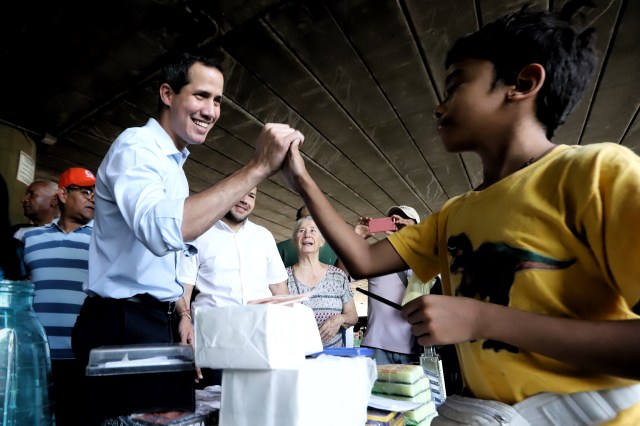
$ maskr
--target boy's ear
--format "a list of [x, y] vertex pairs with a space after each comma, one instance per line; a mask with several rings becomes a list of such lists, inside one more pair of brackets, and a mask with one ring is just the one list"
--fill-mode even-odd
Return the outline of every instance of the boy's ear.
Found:
[[524, 67], [519, 73], [517, 77], [516, 83], [509, 92], [509, 99], [514, 100], [519, 100], [531, 97], [536, 95], [542, 87], [546, 77], [546, 74], [543, 66], [535, 62]]

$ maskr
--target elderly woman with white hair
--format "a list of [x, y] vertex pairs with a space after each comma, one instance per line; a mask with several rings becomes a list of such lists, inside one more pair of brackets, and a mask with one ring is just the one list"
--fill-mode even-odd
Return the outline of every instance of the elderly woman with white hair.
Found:
[[298, 220], [294, 228], [293, 241], [298, 253], [298, 262], [287, 269], [288, 277], [288, 286], [290, 294], [299, 294], [310, 293], [310, 298], [301, 303], [313, 309], [324, 348], [344, 347], [343, 335], [345, 330], [356, 324], [358, 318], [348, 277], [342, 270], [332, 265], [324, 264], [319, 261], [319, 251], [325, 241], [311, 216], [307, 216]]

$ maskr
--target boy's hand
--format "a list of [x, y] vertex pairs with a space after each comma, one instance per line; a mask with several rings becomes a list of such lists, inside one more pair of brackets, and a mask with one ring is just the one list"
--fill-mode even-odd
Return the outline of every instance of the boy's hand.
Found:
[[289, 125], [280, 123], [267, 123], [263, 128], [256, 142], [256, 153], [255, 157], [258, 164], [262, 166], [268, 176], [272, 175], [281, 169], [291, 145], [295, 140], [299, 146], [304, 142], [304, 137], [302, 133], [290, 127]]
[[481, 327], [481, 310], [489, 304], [471, 298], [436, 295], [426, 295], [413, 299], [402, 307], [402, 315], [412, 326], [412, 332], [418, 339], [419, 344], [425, 346], [461, 343], [481, 338], [479, 331]]
[[287, 183], [292, 190], [301, 195], [301, 189], [300, 182], [309, 177], [305, 164], [299, 149], [300, 143], [297, 141], [293, 141], [290, 146], [282, 170], [284, 178]]

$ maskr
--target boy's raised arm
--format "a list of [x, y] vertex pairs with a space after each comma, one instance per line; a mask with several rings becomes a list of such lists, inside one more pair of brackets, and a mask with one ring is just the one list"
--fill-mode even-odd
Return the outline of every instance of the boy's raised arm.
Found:
[[292, 189], [301, 196], [324, 237], [354, 278], [361, 278], [382, 275], [407, 269], [407, 266], [389, 242], [385, 240], [370, 244], [361, 238], [353, 229], [335, 210], [306, 170], [305, 164], [299, 149], [299, 143], [293, 142], [290, 148], [283, 169], [284, 178]]

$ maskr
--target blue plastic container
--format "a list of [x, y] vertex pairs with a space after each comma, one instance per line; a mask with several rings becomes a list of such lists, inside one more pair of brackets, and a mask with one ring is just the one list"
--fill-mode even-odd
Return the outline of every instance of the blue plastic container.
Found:
[[325, 355], [347, 357], [364, 356], [373, 357], [374, 353], [373, 349], [369, 348], [361, 347], [355, 347], [353, 348], [326, 348], [321, 352], [309, 355], [309, 357], [316, 357], [321, 355]]
[[34, 293], [34, 286], [31, 282], [0, 280], [0, 418], [3, 426], [33, 425], [46, 426], [55, 425], [53, 405], [50, 397], [52, 389], [50, 353], [44, 329], [38, 320], [32, 306]]

